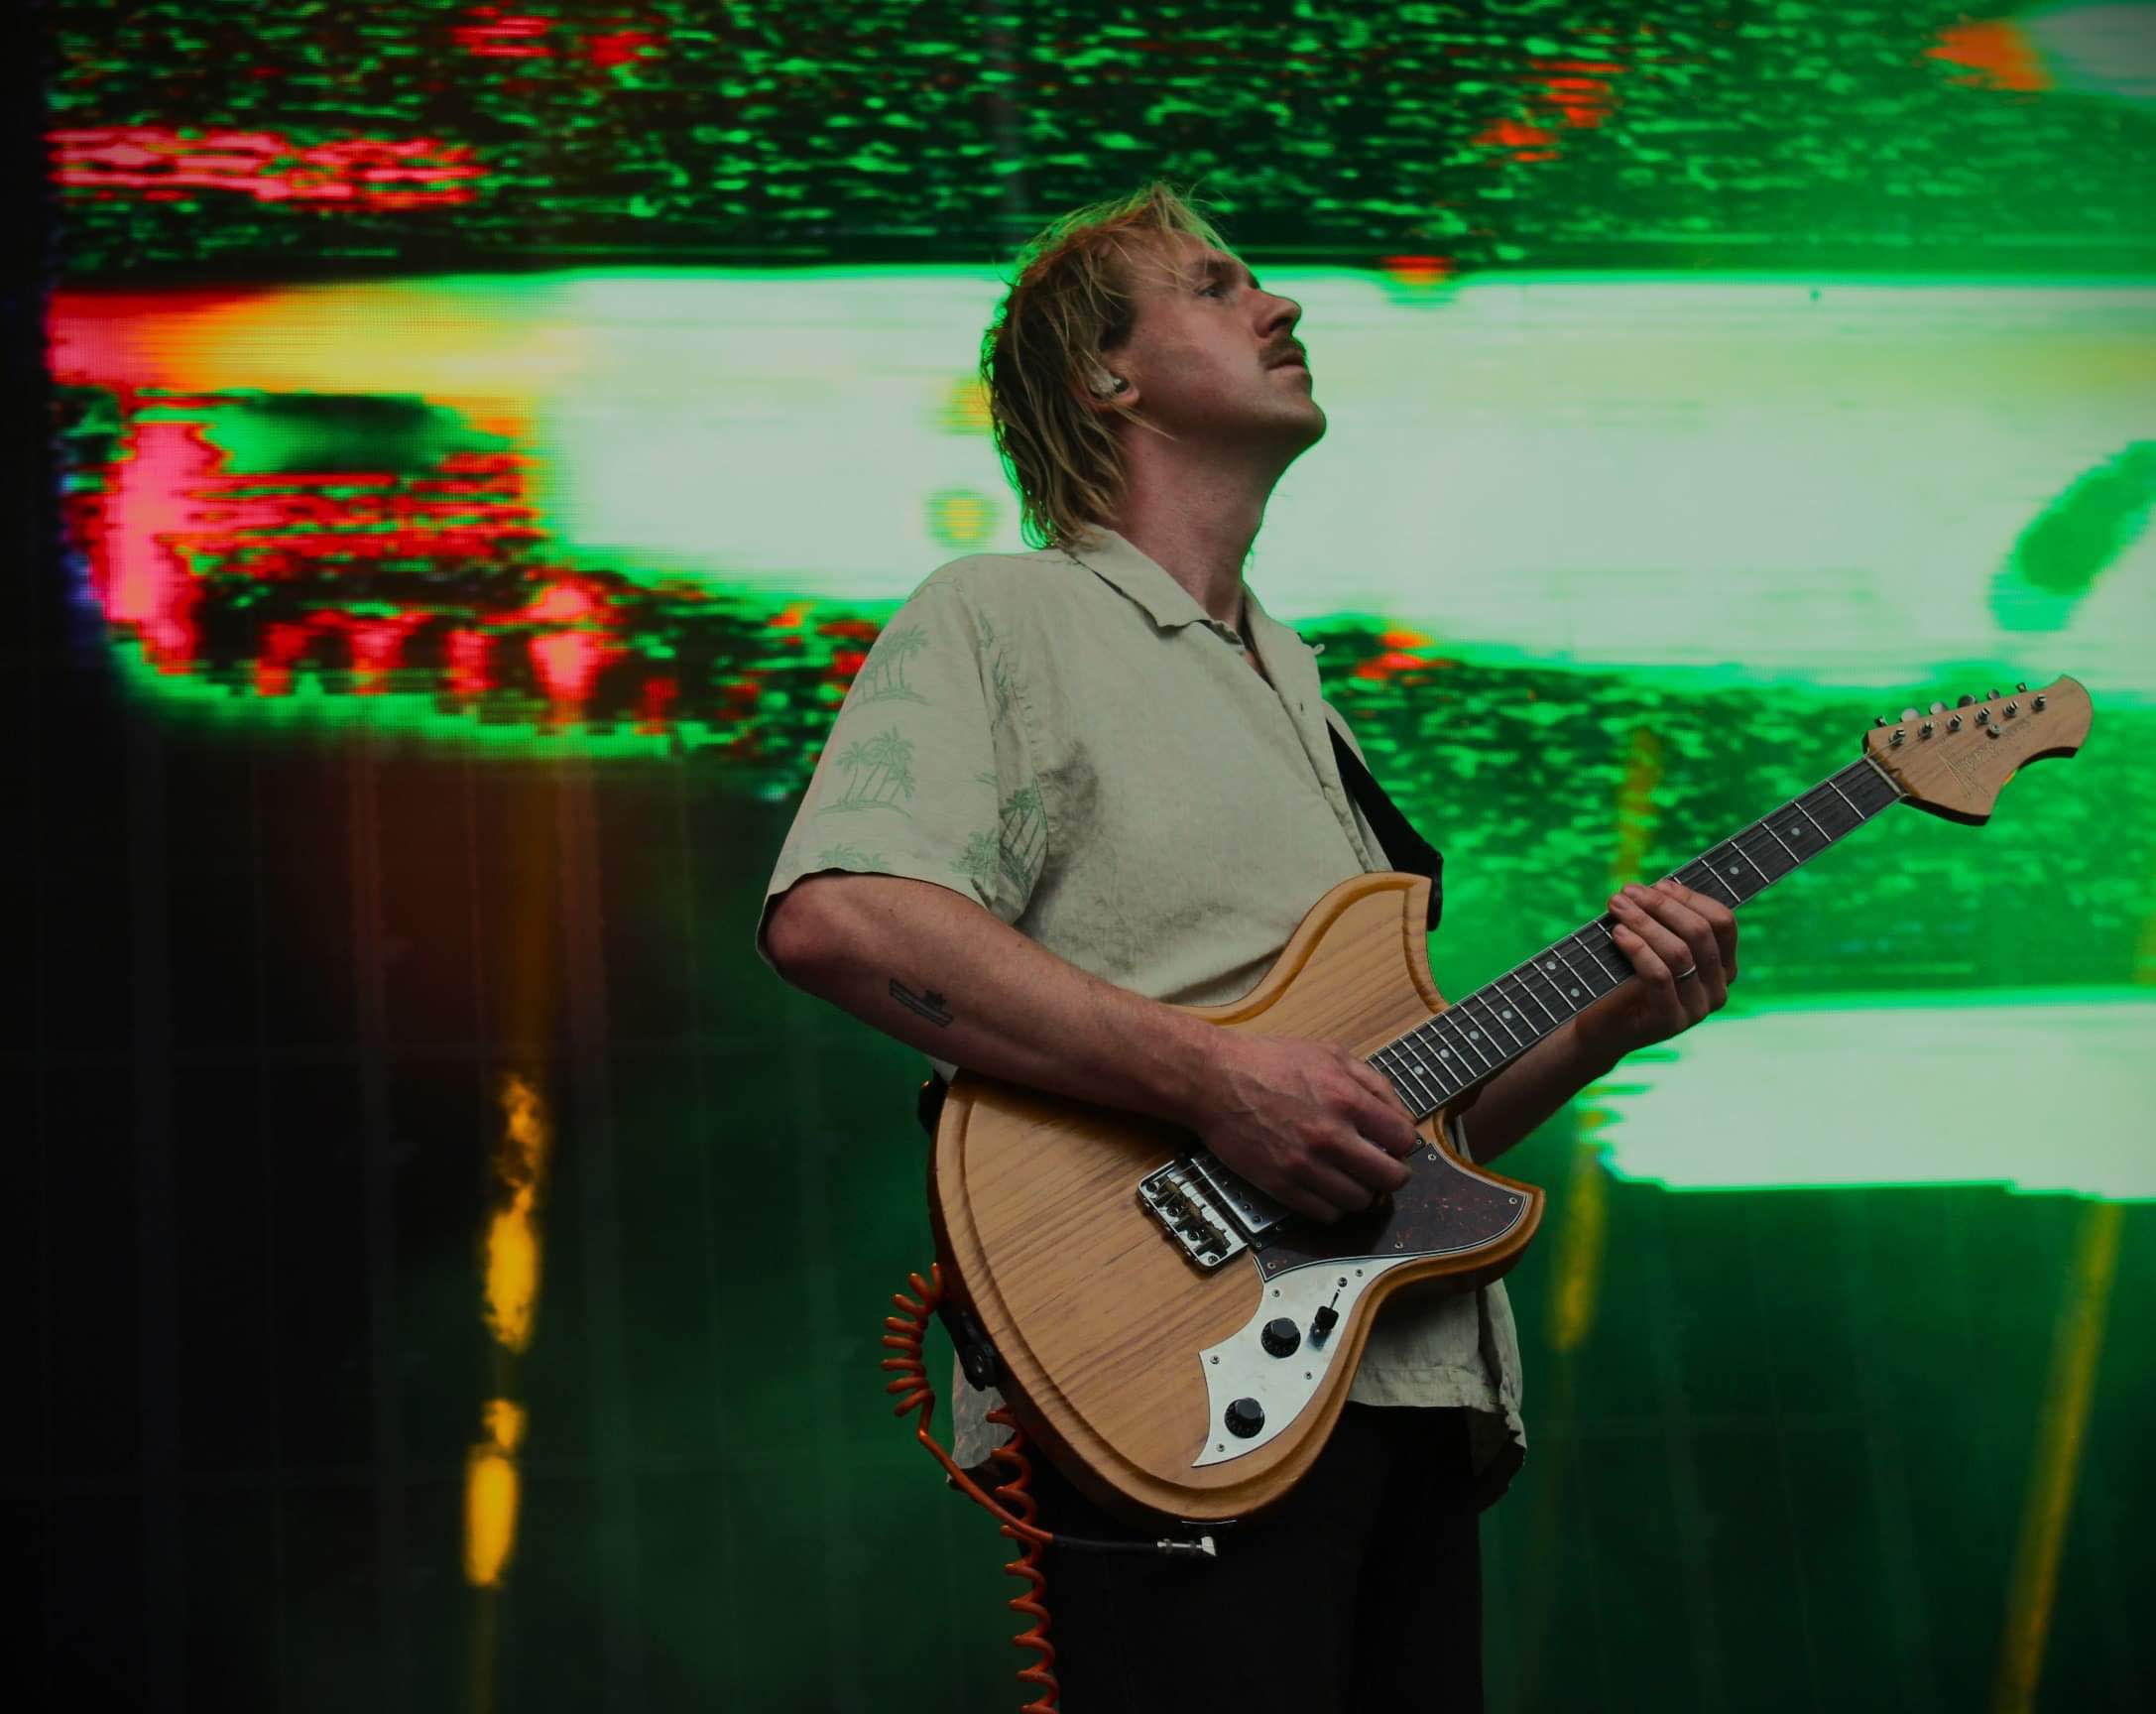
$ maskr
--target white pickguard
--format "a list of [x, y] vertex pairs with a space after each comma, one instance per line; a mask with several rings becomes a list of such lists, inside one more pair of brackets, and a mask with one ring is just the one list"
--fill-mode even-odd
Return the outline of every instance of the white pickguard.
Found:
[[[1223, 1342], [1200, 1353], [1207, 1384], [1211, 1433], [1193, 1468], [1228, 1462], [1260, 1448], [1289, 1425], [1316, 1395], [1335, 1359], [1354, 1305], [1378, 1278], [1418, 1257], [1366, 1257], [1315, 1262], [1280, 1275], [1266, 1284], [1258, 1309], [1249, 1322]], [[1225, 1427], [1225, 1413], [1232, 1401], [1256, 1399], [1264, 1413], [1262, 1427], [1249, 1438], [1235, 1435]], [[1296, 1350], [1277, 1358], [1262, 1346], [1262, 1329], [1276, 1317], [1294, 1321], [1300, 1335]], [[1309, 1330], [1319, 1308], [1330, 1304], [1341, 1318], [1322, 1343], [1313, 1343]]]

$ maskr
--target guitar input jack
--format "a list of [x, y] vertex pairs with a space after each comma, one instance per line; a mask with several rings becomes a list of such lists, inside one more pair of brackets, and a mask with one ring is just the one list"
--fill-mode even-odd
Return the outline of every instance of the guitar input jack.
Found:
[[1193, 1539], [1100, 1539], [1059, 1534], [1042, 1530], [1034, 1522], [1036, 1506], [1030, 1491], [1031, 1465], [1023, 1429], [1004, 1404], [987, 1412], [987, 1421], [1010, 1429], [1010, 1439], [989, 1455], [1006, 1476], [990, 1496], [929, 1433], [937, 1395], [927, 1377], [921, 1349], [929, 1317], [947, 1305], [940, 1264], [932, 1264], [929, 1277], [909, 1273], [910, 1293], [894, 1292], [891, 1303], [901, 1313], [887, 1315], [881, 1344], [897, 1354], [883, 1359], [879, 1367], [893, 1375], [885, 1390], [896, 1397], [894, 1415], [917, 1412], [915, 1439], [942, 1467], [951, 1483], [998, 1520], [1001, 1533], [1020, 1544], [1018, 1555], [1003, 1569], [1027, 1584], [1008, 1605], [1032, 1623], [1014, 1638], [1016, 1646], [1035, 1652], [1040, 1657], [1017, 1670], [1019, 1681], [1040, 1691], [1018, 1714], [1056, 1714], [1059, 1689], [1052, 1671], [1055, 1652], [1046, 1635], [1051, 1625], [1039, 1552], [1051, 1543], [1067, 1550], [1118, 1553], [1154, 1553], [1175, 1557], [1216, 1557], [1213, 1535], [1204, 1532]]

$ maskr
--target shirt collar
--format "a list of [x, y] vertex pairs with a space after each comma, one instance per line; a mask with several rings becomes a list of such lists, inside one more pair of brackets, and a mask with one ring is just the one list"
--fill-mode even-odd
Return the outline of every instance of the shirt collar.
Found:
[[1143, 609], [1160, 629], [1174, 629], [1193, 623], [1212, 623], [1196, 599], [1153, 560], [1117, 532], [1095, 524], [1090, 539], [1083, 545], [1067, 545], [1062, 551]]
[[1246, 640], [1267, 664], [1269, 670], [1274, 662], [1286, 658], [1285, 642], [1289, 639], [1314, 658], [1315, 651], [1309, 649], [1298, 633], [1274, 620], [1261, 606], [1255, 590], [1246, 582], [1244, 586], [1244, 598], [1246, 617]]
[[[1160, 629], [1175, 629], [1199, 622], [1228, 632], [1209, 616], [1191, 594], [1152, 559], [1117, 532], [1095, 524], [1093, 538], [1086, 546], [1067, 546], [1062, 551], [1143, 609]], [[1297, 674], [1311, 668], [1315, 653], [1295, 632], [1277, 622], [1262, 608], [1254, 589], [1244, 583], [1245, 628], [1240, 641], [1257, 652], [1269, 673], [1277, 675], [1283, 666]], [[1285, 646], [1290, 638], [1298, 647], [1292, 651]]]

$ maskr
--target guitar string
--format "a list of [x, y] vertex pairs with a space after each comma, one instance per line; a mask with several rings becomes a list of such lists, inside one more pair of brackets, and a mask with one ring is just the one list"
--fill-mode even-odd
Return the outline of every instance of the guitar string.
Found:
[[[1610, 924], [1601, 919], [1571, 932], [1409, 1032], [1383, 1044], [1366, 1062], [1384, 1076], [1404, 1103], [1422, 1107], [1416, 1118], [1427, 1118], [1488, 1072], [1529, 1049], [1563, 1024], [1527, 983], [1521, 972], [1532, 970], [1551, 988], [1572, 1018], [1628, 978], [1612, 971], [1584, 936], [1599, 929], [1606, 947], [1617, 950]], [[1697, 869], [1701, 881], [1713, 880], [1731, 895], [1733, 907], [1740, 907], [1841, 838], [1848, 836], [1907, 795], [1868, 752], [1678, 868], [1672, 880]], [[1508, 978], [1529, 995], [1551, 1020], [1550, 1030], [1538, 1030], [1525, 1012], [1501, 1011], [1490, 996]], [[1773, 816], [1792, 808], [1820, 834], [1819, 844], [1800, 854], [1770, 826]], [[1483, 1063], [1456, 1086], [1423, 1056], [1424, 1046], [1434, 1046], [1440, 1060], [1464, 1063], [1445, 1042], [1448, 1029], [1454, 1043]], [[1471, 1004], [1491, 1010], [1514, 1044], [1512, 1054], [1503, 1053], [1494, 1032], [1490, 1038], [1497, 1059], [1482, 1049], [1483, 1033], [1471, 1027]], [[1726, 850], [1750, 867], [1760, 884], [1746, 894], [1714, 872], [1714, 860]], [[1849, 810], [1850, 822], [1839, 832], [1830, 832], [1806, 800], [1830, 792]], [[1781, 872], [1770, 876], [1742, 842], [1763, 832], [1790, 860]], [[1872, 786], [1886, 789], [1883, 799], [1867, 809], [1843, 787], [1846, 782], [1855, 790], [1859, 769], [1869, 771]], [[1578, 944], [1610, 986], [1599, 989], [1592, 977], [1583, 975], [1562, 949], [1568, 940]], [[1551, 977], [1545, 954], [1552, 955], [1580, 985], [1566, 994]], [[1524, 1044], [1505, 1020], [1515, 1016], [1528, 1027], [1530, 1041]], [[1583, 987], [1593, 997], [1573, 1006]], [[1789, 831], [1801, 839], [1802, 831], [1792, 819]], [[1730, 875], [1742, 873], [1734, 863]]]
[[[1736, 905], [1747, 903], [1810, 858], [1867, 822], [1905, 795], [1867, 753], [1674, 871], [1671, 878], [1680, 879], [1689, 871], [1699, 869], [1702, 881], [1711, 878], [1729, 892]], [[1551, 1031], [1536, 1031], [1526, 1014], [1500, 1011], [1490, 997], [1493, 990], [1502, 997], [1501, 983], [1508, 978], [1531, 994], [1520, 972], [1537, 966], [1545, 953], [1553, 953], [1596, 999], [1621, 985], [1628, 975], [1613, 971], [1584, 936], [1592, 929], [1602, 929], [1605, 944], [1615, 950], [1614, 938], [1600, 919], [1565, 936], [1418, 1027], [1382, 1046], [1369, 1061], [1405, 1097], [1411, 1094], [1419, 1101], [1429, 1100], [1422, 1085], [1434, 1079], [1434, 1073], [1422, 1056], [1417, 1039], [1426, 1035], [1431, 1042], [1439, 1042], [1440, 1029], [1457, 1012], [1463, 1020], [1451, 1026], [1456, 1035], [1466, 1030], [1462, 1044], [1484, 1064], [1467, 1081], [1509, 1059], [1493, 1031], [1489, 1041], [1499, 1052], [1496, 1062], [1478, 1045], [1484, 1035], [1466, 1026], [1478, 1016], [1467, 1008], [1477, 1004], [1496, 1017], [1498, 1027], [1513, 1040], [1515, 1052], [1524, 1052], [1563, 1023], [1552, 1014]], [[1800, 854], [1771, 825], [1774, 816], [1793, 808], [1820, 833], [1819, 844]], [[1743, 895], [1714, 872], [1713, 858], [1727, 847], [1758, 876], [1759, 885]], [[1875, 784], [1887, 787], [1887, 799], [1866, 810], [1843, 789], [1844, 781], [1867, 764]], [[1840, 833], [1830, 833], [1806, 800], [1829, 791], [1847, 806], [1852, 820]], [[1757, 844], [1762, 833], [1790, 859], [1786, 868], [1771, 876], [1742, 842], [1749, 836]], [[1578, 943], [1610, 985], [1598, 990], [1593, 978], [1583, 977], [1563, 950], [1566, 939]], [[1427, 1116], [1467, 1087], [1467, 1082], [1449, 1090], [1439, 1082], [1440, 1096], [1417, 1117]], [[1528, 1027], [1531, 1040], [1524, 1045], [1505, 1020], [1515, 1015]], [[1408, 1070], [1404, 1076], [1378, 1061], [1387, 1052]], [[1593, 999], [1569, 1008], [1568, 1016], [1577, 1016]], [[1545, 966], [1539, 972], [1554, 990]], [[1440, 1057], [1455, 1057], [1440, 1044]], [[1559, 992], [1560, 1003], [1569, 1003], [1566, 994]], [[1801, 837], [1794, 820], [1788, 825]], [[1546, 1014], [1549, 1008], [1536, 997]]]

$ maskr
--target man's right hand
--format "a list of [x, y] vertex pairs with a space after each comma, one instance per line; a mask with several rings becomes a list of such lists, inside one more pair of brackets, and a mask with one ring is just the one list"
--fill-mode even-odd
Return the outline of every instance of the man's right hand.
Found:
[[1411, 1176], [1399, 1159], [1421, 1145], [1412, 1116], [1382, 1074], [1340, 1043], [1254, 1036], [1224, 1029], [1216, 1069], [1189, 1116], [1189, 1125], [1218, 1159], [1275, 1200], [1323, 1223], [1369, 1208], [1379, 1195], [1403, 1187]]
[[1050, 953], [951, 888], [900, 877], [832, 871], [806, 877], [786, 894], [768, 921], [768, 951], [786, 978], [927, 1054], [1010, 1082], [1156, 1117], [1197, 1133], [1220, 1160], [1283, 1205], [1324, 1223], [1363, 1209], [1409, 1179], [1398, 1160], [1418, 1142], [1406, 1110], [1381, 1073], [1337, 1043], [1252, 1036], [1115, 986]]

